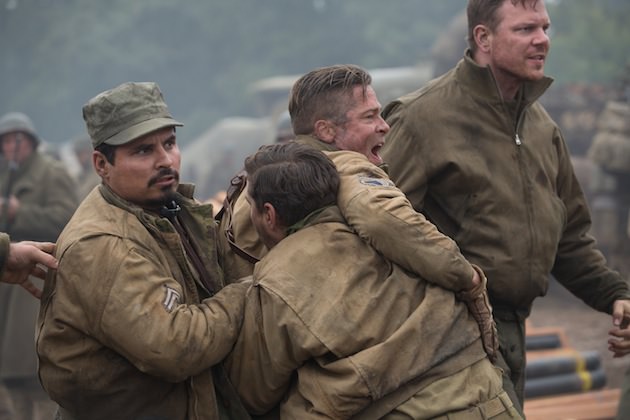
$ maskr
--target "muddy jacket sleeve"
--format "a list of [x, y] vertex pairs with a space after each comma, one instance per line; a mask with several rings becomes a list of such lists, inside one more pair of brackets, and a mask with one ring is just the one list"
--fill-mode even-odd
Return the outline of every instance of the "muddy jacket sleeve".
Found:
[[612, 313], [612, 306], [615, 300], [622, 299], [630, 299], [630, 287], [619, 273], [608, 268], [603, 254], [597, 249], [595, 240], [589, 232], [591, 227], [591, 219], [586, 200], [572, 168], [568, 149], [559, 131], [554, 144], [558, 144], [559, 168], [556, 188], [566, 210], [566, 220], [552, 273], [560, 283], [593, 308], [606, 313]]
[[3, 232], [0, 232], [0, 276], [4, 272], [4, 268], [8, 259], [10, 248], [10, 240], [9, 235]]
[[[195, 304], [181, 286], [170, 274], [170, 270], [159, 257], [134, 242], [113, 236], [101, 237], [96, 244], [88, 240], [77, 243], [68, 249], [60, 261], [58, 282], [67, 282], [74, 285], [75, 302], [80, 302], [85, 319], [84, 324], [94, 338], [123, 356], [141, 371], [174, 382], [179, 382], [204, 370], [222, 360], [232, 348], [241, 325], [245, 294], [248, 284], [244, 283], [229, 285], [212, 297]], [[92, 264], [82, 267], [62, 267], [76, 261], [85, 262], [94, 260], [94, 249], [100, 249], [98, 264]], [[76, 278], [65, 279], [65, 274]]]
[[460, 252], [455, 242], [443, 234], [420, 213], [416, 212], [402, 191], [392, 182], [384, 171], [372, 164], [363, 156], [354, 152], [343, 151], [329, 153], [341, 176], [341, 183], [338, 198], [338, 204], [348, 222], [360, 236], [390, 260], [419, 275], [428, 281], [449, 290], [457, 291], [472, 288], [473, 268]]
[[295, 372], [303, 363], [314, 355], [327, 351], [295, 314], [278, 296], [262, 287], [256, 285], [250, 289], [241, 332], [233, 351], [225, 362], [228, 374], [244, 404], [250, 413], [258, 415], [266, 413], [276, 406], [285, 396]]

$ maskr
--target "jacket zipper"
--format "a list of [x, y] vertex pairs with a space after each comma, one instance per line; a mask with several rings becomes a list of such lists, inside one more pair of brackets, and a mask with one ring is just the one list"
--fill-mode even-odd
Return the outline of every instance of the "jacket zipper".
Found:
[[518, 117], [515, 128], [515, 142], [517, 146], [521, 146], [522, 144], [521, 138], [520, 138], [519, 134], [519, 130], [523, 120], [524, 115], [529, 105], [525, 105], [522, 109], [518, 116]]
[[522, 144], [522, 143], [519, 136], [518, 131], [515, 136], [515, 142], [517, 146], [521, 146]]
[[[528, 227], [530, 240], [529, 247], [529, 255], [526, 257], [530, 262], [534, 253], [534, 245], [536, 236], [535, 231], [533, 228], [534, 222], [534, 218], [531, 206], [531, 195], [527, 187], [524, 192], [524, 203], [528, 219]], [[522, 143], [519, 133], [520, 128], [527, 110], [532, 104], [526, 104], [522, 109], [518, 116], [515, 128], [515, 143], [519, 150]], [[521, 167], [522, 172], [525, 164], [521, 153], [519, 153], [519, 164]], [[532, 272], [530, 269], [529, 274], [530, 281], [532, 277]], [[532, 182], [525, 177], [527, 183]]]

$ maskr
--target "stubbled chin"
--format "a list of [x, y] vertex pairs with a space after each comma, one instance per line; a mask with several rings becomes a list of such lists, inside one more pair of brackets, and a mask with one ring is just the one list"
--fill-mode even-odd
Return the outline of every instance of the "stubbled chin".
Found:
[[543, 60], [532, 60], [530, 66], [530, 71], [528, 72], [532, 73], [532, 76], [542, 77], [544, 74], [545, 61]]
[[534, 70], [529, 72], [529, 80], [536, 81], [541, 79], [545, 76], [544, 71], [544, 67], [540, 67], [542, 68], [536, 69]]

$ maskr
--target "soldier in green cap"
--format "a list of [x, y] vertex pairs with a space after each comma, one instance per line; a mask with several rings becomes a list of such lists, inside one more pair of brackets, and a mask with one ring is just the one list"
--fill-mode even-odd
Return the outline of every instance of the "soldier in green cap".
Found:
[[94, 149], [91, 162], [102, 181], [83, 201], [57, 241], [58, 270], [48, 278], [43, 291], [37, 337], [40, 378], [49, 395], [59, 404], [58, 419], [138, 419], [198, 420], [224, 418], [247, 419], [217, 363], [223, 359], [232, 347], [240, 327], [247, 283], [225, 285], [217, 257], [215, 227], [211, 206], [198, 203], [193, 197], [193, 186], [179, 183], [180, 155], [175, 128], [183, 124], [172, 118], [157, 84], [128, 82], [97, 95], [83, 107], [83, 115]]
[[[63, 165], [38, 150], [41, 140], [31, 119], [25, 114], [11, 111], [0, 118], [0, 230], [9, 234], [13, 241], [41, 241], [54, 242], [78, 205], [75, 184]], [[16, 408], [10, 419], [33, 419], [40, 418], [34, 413], [40, 412], [49, 417], [55, 408], [42, 389], [37, 378], [37, 360], [33, 342], [34, 327], [39, 303], [24, 291], [7, 284], [0, 284], [0, 378], [9, 391], [11, 401], [4, 405], [0, 400], [0, 406]]]

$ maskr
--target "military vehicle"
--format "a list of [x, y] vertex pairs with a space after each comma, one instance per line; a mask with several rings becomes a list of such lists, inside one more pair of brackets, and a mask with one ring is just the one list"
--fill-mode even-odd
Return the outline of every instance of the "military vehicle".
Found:
[[228, 117], [220, 120], [182, 150], [182, 164], [180, 179], [184, 182], [192, 182], [196, 184], [195, 195], [199, 200], [208, 200], [221, 190], [227, 189], [230, 179], [242, 168], [244, 158], [257, 150], [260, 145], [273, 142], [274, 134], [273, 120], [268, 117], [259, 118], [237, 117]]
[[[232, 117], [220, 121], [183, 149], [185, 178], [198, 184], [197, 195], [206, 198], [227, 187], [230, 178], [241, 168], [244, 158], [262, 144], [274, 141], [276, 127], [282, 113], [286, 111], [290, 87], [300, 75], [279, 75], [258, 80], [248, 87], [256, 118]], [[596, 120], [610, 96], [610, 89], [602, 85], [575, 83], [567, 85], [553, 84], [541, 101], [554, 120], [559, 124], [568, 143], [578, 177], [589, 199], [591, 198], [591, 182], [597, 169], [586, 156], [596, 129]], [[454, 16], [445, 29], [436, 39], [432, 48], [430, 58], [413, 66], [368, 69], [373, 77], [373, 85], [382, 105], [402, 95], [416, 90], [432, 78], [443, 73], [455, 65], [461, 58], [467, 46], [467, 23], [465, 9]], [[213, 169], [221, 161], [221, 168]], [[216, 181], [208, 179], [211, 173]]]

